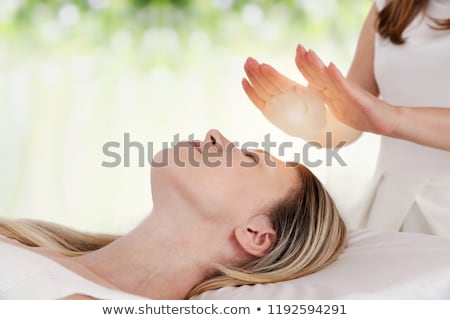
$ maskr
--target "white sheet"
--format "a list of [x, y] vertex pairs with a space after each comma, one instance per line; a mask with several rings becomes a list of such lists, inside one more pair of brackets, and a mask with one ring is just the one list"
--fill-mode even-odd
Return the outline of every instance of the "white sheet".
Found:
[[194, 299], [261, 299], [265, 300], [274, 299], [450, 299], [450, 239], [420, 234], [392, 232], [383, 232], [361, 229], [349, 231], [349, 244], [336, 262], [326, 268], [314, 274], [290, 281], [261, 285], [222, 288], [218, 290], [206, 292]]

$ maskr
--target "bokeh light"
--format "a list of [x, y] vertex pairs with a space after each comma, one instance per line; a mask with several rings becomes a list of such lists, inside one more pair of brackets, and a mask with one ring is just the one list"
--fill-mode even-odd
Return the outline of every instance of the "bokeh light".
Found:
[[[283, 158], [287, 160], [305, 144], [301, 139], [290, 137], [271, 125], [250, 102], [242, 90], [243, 65], [248, 55], [271, 64], [296, 81], [305, 84], [294, 63], [294, 53], [297, 42], [313, 48], [328, 62], [332, 60], [345, 72], [349, 66], [361, 25], [372, 1], [296, 0], [281, 1], [259, 0], [169, 0], [165, 1], [147, 0], [122, 1], [108, 0], [0, 0], [0, 124], [1, 144], [0, 215], [45, 219], [93, 231], [124, 232], [149, 213], [151, 206], [150, 167], [108, 168], [100, 166], [103, 160], [102, 145], [109, 141], [121, 141], [126, 131], [137, 141], [152, 142], [156, 150], [178, 134], [184, 140], [192, 133], [200, 140], [209, 128], [218, 128], [233, 141], [262, 141], [267, 132], [275, 142], [293, 141], [295, 148]], [[376, 158], [376, 139], [370, 136], [343, 151], [348, 167], [320, 167], [312, 169], [326, 184], [344, 211], [350, 211], [370, 177]], [[366, 161], [358, 161], [361, 153], [365, 154]], [[323, 157], [323, 152], [317, 151], [314, 156]]]

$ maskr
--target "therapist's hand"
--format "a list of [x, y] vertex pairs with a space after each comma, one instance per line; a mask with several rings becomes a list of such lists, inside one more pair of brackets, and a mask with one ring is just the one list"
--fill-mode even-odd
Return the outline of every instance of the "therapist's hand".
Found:
[[322, 100], [316, 96], [307, 88], [284, 76], [267, 64], [259, 64], [254, 58], [248, 58], [244, 66], [248, 80], [243, 78], [242, 85], [249, 98], [259, 109], [269, 121], [289, 135], [300, 137], [306, 140], [312, 140], [325, 127], [326, 119], [326, 113], [325, 106]]
[[245, 71], [248, 79], [242, 79], [242, 85], [247, 95], [256, 107], [263, 111], [269, 101], [278, 94], [293, 91], [300, 93], [304, 92], [306, 88], [284, 76], [281, 74], [268, 64], [259, 64], [254, 58], [248, 58], [244, 66]]
[[309, 83], [309, 88], [311, 89], [324, 100], [338, 120], [356, 129], [384, 135], [389, 135], [396, 130], [398, 119], [398, 113], [397, 108], [379, 99], [360, 87], [345, 79], [341, 73], [332, 62], [328, 67], [324, 65], [320, 58], [311, 50], [307, 52], [300, 44], [297, 48], [296, 60], [296, 65], [305, 78]]

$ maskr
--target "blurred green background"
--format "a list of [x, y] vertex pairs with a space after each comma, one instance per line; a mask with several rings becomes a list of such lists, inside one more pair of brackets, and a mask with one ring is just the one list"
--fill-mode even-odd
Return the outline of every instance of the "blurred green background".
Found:
[[[270, 64], [293, 79], [305, 84], [294, 64], [295, 47], [299, 43], [316, 51], [326, 62], [334, 61], [345, 73], [349, 67], [361, 26], [371, 5], [372, 0], [256, 0], [252, 1], [230, 0], [0, 0], [0, 124], [1, 142], [0, 215], [8, 217], [25, 217], [49, 220], [92, 231], [125, 232], [150, 212], [152, 206], [149, 173], [149, 166], [140, 169], [136, 164], [130, 167], [105, 168], [100, 165], [105, 158], [102, 152], [102, 145], [109, 141], [123, 142], [123, 133], [130, 132], [131, 139], [143, 143], [152, 142], [156, 152], [177, 133], [185, 140], [191, 133], [200, 140], [209, 128], [217, 128], [232, 141], [262, 141], [265, 134], [270, 133], [274, 141], [292, 141], [296, 147], [290, 150], [291, 154], [301, 151], [304, 141], [287, 135], [271, 125], [249, 101], [241, 88], [244, 61], [250, 56]], [[318, 167], [313, 169], [335, 197], [348, 221], [357, 213], [358, 200], [371, 177], [377, 152], [377, 138], [366, 134], [362, 139], [340, 153], [349, 166]], [[324, 151], [318, 151], [313, 156], [323, 159]]]

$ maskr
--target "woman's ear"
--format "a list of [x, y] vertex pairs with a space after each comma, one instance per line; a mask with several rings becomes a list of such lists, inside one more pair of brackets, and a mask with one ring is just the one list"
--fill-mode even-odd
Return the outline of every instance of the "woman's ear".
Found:
[[270, 218], [266, 215], [261, 214], [253, 217], [249, 220], [247, 224], [236, 228], [234, 231], [235, 236], [237, 241], [244, 251], [253, 256], [260, 257], [265, 255], [270, 249], [274, 243], [276, 238], [276, 234], [272, 226]]

